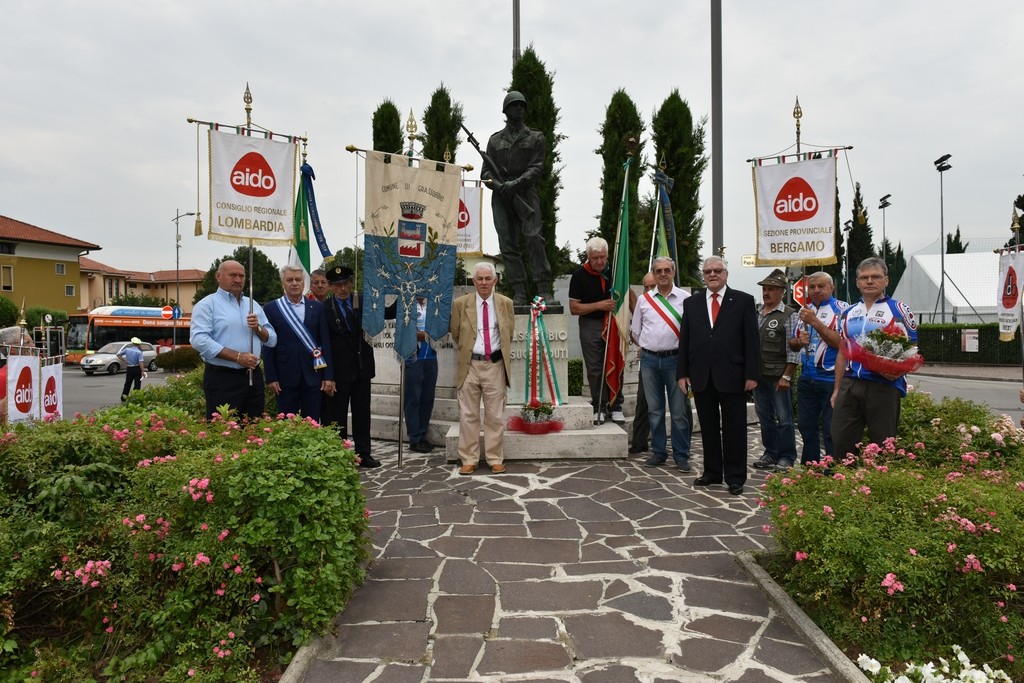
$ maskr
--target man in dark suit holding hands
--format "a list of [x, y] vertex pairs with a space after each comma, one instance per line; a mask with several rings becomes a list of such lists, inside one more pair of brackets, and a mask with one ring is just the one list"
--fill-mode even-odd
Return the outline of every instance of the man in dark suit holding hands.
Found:
[[321, 417], [322, 393], [333, 394], [335, 390], [334, 376], [330, 362], [331, 350], [328, 330], [323, 303], [303, 297], [304, 271], [298, 266], [284, 266], [280, 272], [285, 295], [267, 304], [264, 310], [270, 323], [277, 332], [278, 340], [276, 346], [264, 349], [267, 387], [276, 395], [279, 413], [301, 414], [320, 423]]
[[757, 318], [754, 299], [751, 295], [727, 287], [728, 271], [724, 258], [713, 256], [704, 261], [703, 272], [706, 289], [697, 291], [683, 302], [677, 374], [679, 386], [684, 393], [693, 390], [704, 450], [704, 472], [694, 482], [694, 486], [707, 486], [724, 482], [732, 494], [741, 495], [746, 479], [746, 394], [756, 386], [759, 375], [759, 348]]

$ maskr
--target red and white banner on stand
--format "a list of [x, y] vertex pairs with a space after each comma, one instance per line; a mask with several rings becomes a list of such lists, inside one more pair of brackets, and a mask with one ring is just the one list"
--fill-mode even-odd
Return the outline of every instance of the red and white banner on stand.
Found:
[[45, 420], [60, 419], [63, 415], [63, 393], [62, 380], [64, 364], [60, 363], [43, 366], [40, 371], [41, 400], [40, 405], [40, 417]]
[[210, 227], [208, 233], [209, 239], [233, 243], [278, 246], [290, 245], [293, 239], [294, 196], [298, 147], [295, 143], [209, 130], [210, 186]]
[[757, 246], [755, 262], [757, 266], [780, 265], [822, 265], [836, 263], [835, 244], [836, 225], [835, 206], [836, 184], [836, 159], [831, 157], [797, 162], [754, 166], [752, 171], [757, 212]]
[[482, 189], [474, 180], [467, 185], [464, 181], [461, 191], [458, 222], [457, 251], [458, 256], [482, 256], [482, 212], [483, 208]]
[[39, 385], [40, 371], [40, 360], [37, 356], [25, 355], [12, 355], [8, 357], [7, 367], [7, 389], [8, 419], [11, 423], [25, 420], [36, 419], [40, 417]]
[[999, 276], [1000, 290], [997, 296], [997, 308], [999, 327], [999, 341], [1012, 341], [1020, 324], [1021, 318], [1021, 303], [1020, 286], [1022, 271], [1024, 271], [1024, 252], [1008, 252], [1000, 255], [999, 266]]

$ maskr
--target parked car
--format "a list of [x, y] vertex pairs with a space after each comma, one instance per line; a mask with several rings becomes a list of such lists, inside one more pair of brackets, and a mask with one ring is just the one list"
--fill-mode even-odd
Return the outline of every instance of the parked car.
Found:
[[[96, 372], [105, 372], [109, 374], [116, 374], [125, 369], [124, 361], [117, 356], [127, 346], [132, 343], [128, 341], [122, 342], [112, 342], [105, 345], [93, 353], [85, 356], [81, 361], [81, 367], [86, 375], [92, 375]], [[157, 353], [153, 345], [145, 342], [138, 346], [143, 353], [144, 361], [149, 371], [155, 371], [157, 367], [155, 360]]]

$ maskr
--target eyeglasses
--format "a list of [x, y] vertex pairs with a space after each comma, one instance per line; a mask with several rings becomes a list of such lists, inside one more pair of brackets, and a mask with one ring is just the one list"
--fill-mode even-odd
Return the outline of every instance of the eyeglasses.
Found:
[[726, 271], [724, 268], [717, 268], [713, 269], [704, 269], [702, 273], [706, 276], [711, 275], [719, 275]]
[[670, 268], [660, 268], [654, 270], [653, 273], [657, 275], [658, 274], [672, 274], [674, 269]]
[[868, 281], [883, 280], [888, 277], [885, 275], [877, 275], [858, 275], [856, 279], [859, 281]]

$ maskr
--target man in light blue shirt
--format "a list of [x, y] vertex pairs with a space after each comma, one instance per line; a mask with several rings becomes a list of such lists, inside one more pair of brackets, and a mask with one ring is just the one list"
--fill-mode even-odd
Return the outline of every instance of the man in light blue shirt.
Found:
[[125, 402], [132, 388], [138, 391], [141, 387], [141, 382], [143, 375], [143, 365], [144, 355], [139, 345], [143, 342], [137, 337], [133, 337], [127, 345], [117, 355], [118, 358], [125, 362], [126, 370], [126, 376], [124, 385], [121, 396], [121, 401]]
[[194, 306], [191, 319], [190, 342], [205, 362], [204, 385], [207, 418], [211, 418], [219, 406], [227, 404], [241, 417], [256, 419], [263, 415], [265, 404], [263, 374], [259, 365], [263, 346], [274, 347], [277, 342], [277, 335], [259, 304], [243, 294], [245, 282], [245, 270], [238, 261], [227, 260], [221, 263], [215, 275], [218, 291], [205, 297]]

